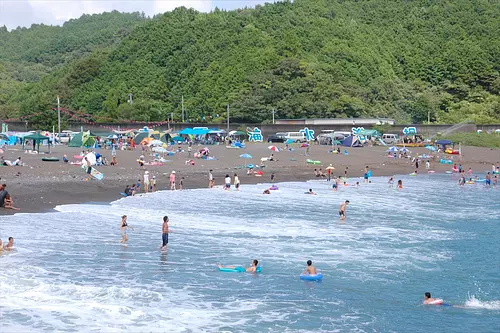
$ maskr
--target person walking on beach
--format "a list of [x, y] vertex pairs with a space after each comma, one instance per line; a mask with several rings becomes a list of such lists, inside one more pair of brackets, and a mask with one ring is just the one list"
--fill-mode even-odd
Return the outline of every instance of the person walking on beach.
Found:
[[129, 228], [135, 231], [135, 229], [128, 225], [127, 222], [127, 216], [123, 214], [120, 227], [120, 230], [122, 237], [121, 243], [125, 245], [128, 240], [128, 231], [127, 229]]
[[177, 172], [173, 171], [172, 171], [170, 175], [170, 189], [172, 190], [176, 190], [175, 173]]
[[349, 178], [348, 177], [348, 167], [345, 167], [344, 176], [345, 179]]
[[166, 251], [168, 246], [168, 240], [169, 228], [168, 224], [169, 220], [168, 216], [164, 216], [163, 218], [162, 233], [162, 245], [161, 249], [162, 251]]
[[228, 173], [227, 175], [226, 173], [225, 180], [225, 190], [229, 190], [228, 191], [230, 190], [231, 182], [231, 178]]
[[92, 164], [91, 163], [87, 157], [85, 157], [85, 161], [87, 169], [86, 172], [88, 175], [86, 179], [85, 180], [87, 181], [91, 179]]
[[271, 182], [274, 183], [275, 179], [275, 173], [273, 173], [275, 172], [271, 173]]
[[144, 193], [147, 193], [149, 190], [150, 182], [149, 175], [149, 171], [145, 171], [143, 178], [143, 189]]
[[213, 170], [209, 170], [209, 188], [213, 188], [214, 186], [214, 182], [213, 173], [212, 175]]
[[347, 205], [350, 203], [349, 200], [346, 200], [345, 202], [340, 205], [339, 213], [340, 217], [340, 220], [345, 220], [346, 218], [346, 213]]
[[181, 177], [181, 179], [179, 183], [179, 190], [182, 191], [183, 189], [183, 183], [184, 177]]
[[430, 168], [430, 162], [428, 159], [426, 162], [426, 169], [429, 170]]

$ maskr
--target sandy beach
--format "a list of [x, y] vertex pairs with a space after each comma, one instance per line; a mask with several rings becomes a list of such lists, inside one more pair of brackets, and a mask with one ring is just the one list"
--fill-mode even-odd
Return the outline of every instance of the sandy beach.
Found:
[[[247, 175], [243, 166], [250, 163], [259, 165], [262, 157], [269, 157], [273, 152], [268, 149], [269, 144], [265, 143], [247, 144], [247, 149], [229, 149], [222, 145], [209, 146], [210, 153], [216, 160], [195, 159], [195, 165], [185, 165], [188, 158], [187, 146], [183, 145], [185, 152], [177, 153], [173, 156], [166, 156], [167, 161], [161, 166], [146, 165], [142, 170], [136, 161], [142, 153], [140, 146], [133, 151], [117, 151], [118, 166], [99, 166], [98, 168], [105, 176], [103, 181], [85, 181], [86, 174], [79, 165], [64, 164], [63, 162], [44, 162], [40, 158], [50, 156], [62, 158], [65, 153], [72, 162], [73, 156], [80, 153], [82, 149], [63, 146], [53, 147], [51, 154], [27, 154], [18, 146], [10, 147], [2, 154], [6, 160], [14, 160], [20, 156], [26, 165], [21, 167], [0, 167], [1, 183], [7, 183], [7, 189], [14, 199], [15, 206], [21, 208], [21, 212], [40, 212], [49, 211], [58, 205], [88, 202], [108, 202], [121, 198], [120, 194], [128, 184], [132, 184], [141, 179], [146, 169], [157, 178], [157, 190], [166, 190], [169, 186], [169, 174], [175, 170], [177, 183], [184, 176], [184, 189], [208, 187], [208, 171], [212, 168], [217, 186], [221, 185], [226, 174], [233, 176], [237, 172], [242, 185], [269, 182], [271, 173], [275, 173], [277, 182], [294, 181], [305, 181], [314, 178], [314, 169], [326, 169], [331, 163], [336, 169], [333, 173], [342, 177], [346, 166], [349, 170], [349, 177], [361, 177], [367, 164], [373, 171], [373, 176], [389, 176], [401, 174], [408, 174], [415, 171], [410, 159], [399, 159], [388, 158], [383, 146], [356, 148], [346, 148], [349, 154], [343, 155], [332, 154], [330, 146], [311, 145], [307, 156], [304, 148], [294, 147], [293, 151], [282, 151], [274, 153], [276, 161], [264, 163], [264, 176]], [[491, 164], [500, 162], [500, 150], [474, 147], [462, 147], [463, 155], [460, 160], [458, 156], [454, 156], [456, 162], [461, 164], [467, 171], [470, 166], [475, 173], [481, 174], [491, 170]], [[431, 170], [440, 173], [451, 170], [452, 166], [432, 162]], [[430, 153], [426, 148], [410, 148], [412, 156]], [[111, 150], [99, 150], [110, 162]], [[306, 163], [306, 159], [322, 161], [320, 165], [311, 165]], [[245, 153], [252, 155], [253, 159], [243, 159], [238, 156]], [[12, 214], [16, 211], [1, 209], [0, 214]], [[442, 157], [450, 159], [450, 155], [437, 154], [436, 162]], [[147, 162], [154, 158], [151, 153], [144, 154]], [[419, 170], [426, 173], [425, 164], [422, 162]], [[193, 152], [204, 147], [193, 145]]]

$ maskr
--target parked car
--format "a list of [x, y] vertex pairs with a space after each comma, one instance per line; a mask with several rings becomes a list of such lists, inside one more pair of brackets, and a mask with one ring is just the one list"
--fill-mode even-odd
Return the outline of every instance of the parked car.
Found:
[[57, 133], [55, 134], [55, 138], [56, 142], [66, 144], [71, 140], [71, 134], [66, 132], [62, 132], [61, 134]]
[[292, 140], [293, 142], [297, 142], [301, 143], [303, 142], [307, 142], [307, 140], [304, 133], [302, 132], [286, 132], [285, 135], [285, 140]]
[[270, 135], [267, 140], [268, 143], [283, 143], [287, 140], [286, 139], [284, 135], [274, 134], [276, 135]]
[[383, 134], [382, 137], [383, 142], [384, 142], [387, 144], [394, 144], [398, 142], [399, 142], [399, 135], [397, 134]]

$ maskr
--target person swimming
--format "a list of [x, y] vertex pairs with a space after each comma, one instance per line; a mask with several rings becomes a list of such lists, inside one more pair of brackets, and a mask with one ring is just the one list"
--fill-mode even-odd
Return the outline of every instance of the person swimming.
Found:
[[312, 266], [312, 261], [310, 260], [307, 261], [307, 266], [305, 270], [302, 274], [305, 275], [307, 274], [312, 275], [317, 275], [317, 270], [315, 266]]
[[438, 305], [447, 307], [451, 307], [452, 305], [444, 303], [442, 299], [436, 298], [432, 298], [431, 294], [430, 292], [426, 292], [425, 291], [423, 304], [426, 305]]
[[[251, 266], [247, 268], [245, 268], [245, 272], [250, 273], [256, 273], [257, 271], [258, 264], [258, 260], [254, 259], [252, 262]], [[221, 268], [235, 269], [240, 267], [243, 268], [242, 266], [223, 266], [220, 264], [218, 264], [218, 267]]]
[[263, 194], [271, 194], [271, 193], [269, 189], [265, 189], [263, 192]]
[[309, 189], [309, 191], [305, 193], [311, 195], [316, 195], [315, 191], [314, 193], [312, 189]]

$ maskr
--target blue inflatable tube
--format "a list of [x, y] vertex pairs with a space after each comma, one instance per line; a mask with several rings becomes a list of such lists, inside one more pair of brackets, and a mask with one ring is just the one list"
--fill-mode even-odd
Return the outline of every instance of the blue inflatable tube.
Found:
[[[241, 266], [238, 266], [234, 268], [225, 268], [223, 267], [218, 269], [222, 272], [246, 272], [246, 270], [245, 268]], [[257, 266], [256, 271], [257, 273], [261, 273], [262, 269], [261, 266]]]
[[300, 275], [300, 279], [306, 281], [321, 281], [323, 277], [322, 273], [319, 273], [315, 275], [303, 274]]

